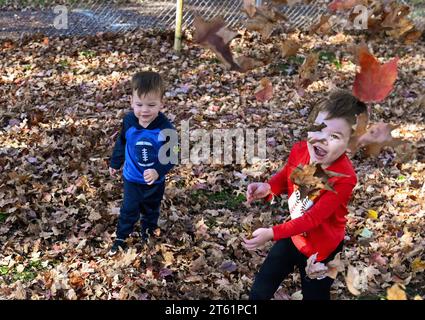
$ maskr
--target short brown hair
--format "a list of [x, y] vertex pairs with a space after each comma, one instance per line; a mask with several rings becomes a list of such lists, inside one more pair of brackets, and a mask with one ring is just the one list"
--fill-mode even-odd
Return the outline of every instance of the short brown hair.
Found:
[[136, 91], [139, 97], [147, 94], [152, 92], [159, 93], [162, 99], [165, 89], [162, 78], [159, 73], [150, 71], [142, 71], [144, 72], [139, 72], [135, 74], [132, 78], [131, 82], [132, 92]]
[[316, 118], [318, 112], [322, 111], [326, 111], [328, 114], [327, 119], [338, 118], [342, 118], [347, 121], [351, 125], [356, 124], [357, 120], [357, 115], [367, 112], [367, 108], [366, 104], [358, 99], [350, 92], [346, 90], [336, 90], [331, 92], [328, 98], [320, 102], [315, 115]]

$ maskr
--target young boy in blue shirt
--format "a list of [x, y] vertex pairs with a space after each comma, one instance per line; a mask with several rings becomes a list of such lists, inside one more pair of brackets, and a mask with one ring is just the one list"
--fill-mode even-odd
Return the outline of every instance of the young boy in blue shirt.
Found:
[[[114, 177], [123, 164], [124, 198], [120, 211], [115, 241], [108, 255], [113, 255], [117, 253], [119, 248], [126, 249], [125, 241], [133, 230], [134, 226], [141, 216], [141, 236], [144, 241], [156, 230], [160, 211], [160, 206], [165, 187], [165, 177], [174, 165], [175, 161], [163, 161], [165, 153], [161, 153], [161, 148], [170, 141], [170, 132], [176, 134], [175, 128], [161, 111], [163, 104], [164, 85], [161, 76], [155, 72], [139, 72], [133, 76], [131, 83], [132, 88], [131, 105], [133, 111], [124, 116], [121, 132], [116, 142], [110, 162], [109, 173]], [[168, 149], [167, 158], [175, 150]]]

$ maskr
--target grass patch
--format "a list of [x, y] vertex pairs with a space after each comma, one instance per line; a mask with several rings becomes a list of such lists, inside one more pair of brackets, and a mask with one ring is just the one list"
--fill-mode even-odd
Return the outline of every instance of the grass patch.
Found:
[[34, 280], [36, 278], [37, 274], [37, 272], [32, 271], [28, 271], [24, 270], [23, 272], [19, 273], [15, 273], [13, 276], [14, 281], [20, 280], [25, 282]]
[[69, 66], [70, 64], [70, 62], [68, 60], [64, 59], [65, 60], [61, 60], [58, 62], [59, 66], [60, 66], [64, 68]]
[[246, 201], [245, 195], [240, 194], [236, 195], [230, 190], [225, 190], [218, 192], [214, 193], [206, 190], [197, 190], [191, 194], [191, 198], [194, 202], [199, 203], [208, 207], [216, 209], [219, 208], [225, 208], [233, 210], [239, 208], [242, 203]]
[[0, 266], [0, 275], [4, 275], [8, 274], [9, 270], [7, 266]]
[[2, 212], [0, 212], [0, 223], [4, 222], [7, 218], [8, 215], [6, 213]]
[[9, 270], [6, 266], [2, 267], [0, 267], [0, 275], [3, 275], [10, 274], [14, 281], [20, 280], [26, 282], [34, 280], [37, 276], [40, 271], [44, 269], [43, 265], [41, 260], [31, 260], [27, 266], [26, 266], [22, 272], [18, 272], [16, 268], [12, 270], [12, 269]]
[[92, 58], [96, 56], [96, 52], [92, 50], [84, 50], [80, 52], [79, 51], [79, 56], [82, 57], [88, 58]]
[[321, 61], [325, 61], [335, 65], [336, 69], [341, 69], [342, 66], [340, 61], [338, 60], [334, 52], [321, 51], [320, 53], [319, 51], [319, 58]]

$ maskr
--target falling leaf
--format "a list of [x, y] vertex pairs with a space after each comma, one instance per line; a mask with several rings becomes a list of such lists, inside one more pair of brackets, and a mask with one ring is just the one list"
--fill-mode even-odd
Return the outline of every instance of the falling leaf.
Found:
[[328, 268], [327, 276], [333, 279], [336, 279], [338, 272], [343, 272], [345, 269], [344, 263], [340, 260], [341, 253], [339, 251], [339, 253], [335, 255], [334, 259], [327, 263], [326, 265]]
[[316, 262], [317, 257], [317, 253], [312, 255], [308, 258], [306, 267], [305, 268], [306, 275], [311, 279], [314, 279], [321, 278], [325, 277], [328, 271], [328, 267], [324, 264], [320, 262]]
[[264, 62], [253, 58], [244, 56], [240, 56], [235, 59], [236, 62], [239, 67], [241, 72], [246, 72], [259, 67], [264, 66]]
[[254, 17], [250, 19], [246, 22], [246, 26], [247, 30], [253, 31], [257, 31], [261, 34], [263, 39], [267, 40], [271, 35], [276, 27], [279, 21], [286, 20], [286, 17], [278, 11], [274, 7], [264, 6], [257, 7]]
[[379, 102], [385, 99], [393, 89], [394, 83], [397, 77], [397, 65], [398, 59], [397, 57], [382, 65], [380, 63], [372, 54], [370, 54], [366, 46], [358, 46], [358, 53], [359, 65], [361, 69], [360, 73], [356, 73], [356, 75], [353, 86], [353, 94], [360, 100], [364, 102]]
[[335, 191], [332, 187], [332, 185], [328, 180], [333, 177], [346, 177], [346, 175], [331, 171], [327, 170], [323, 170], [320, 164], [313, 164], [309, 165], [300, 165], [295, 168], [291, 173], [290, 178], [293, 183], [298, 186], [300, 193], [301, 198], [310, 197], [314, 197], [319, 191], [323, 189], [328, 190], [335, 192]]
[[253, 18], [255, 16], [256, 10], [256, 0], [243, 0], [243, 8], [242, 10], [247, 14], [249, 18]]
[[322, 15], [321, 14], [320, 19], [317, 23], [312, 25], [309, 30], [309, 34], [311, 35], [316, 34], [327, 34], [332, 30], [332, 26], [330, 22], [331, 15]]
[[385, 146], [395, 147], [403, 143], [402, 139], [397, 139], [392, 137], [391, 132], [399, 126], [393, 126], [393, 125], [381, 122], [372, 125], [367, 131], [367, 132], [358, 138], [358, 145], [362, 146], [367, 148], [366, 153], [369, 156], [377, 156]]
[[347, 10], [352, 8], [360, 4], [365, 4], [365, 0], [334, 0], [328, 5], [328, 9], [333, 12], [338, 11]]
[[[309, 132], [319, 132], [323, 130], [323, 129], [327, 127], [327, 125], [323, 122], [319, 124], [317, 124], [315, 123], [308, 126], [304, 129], [304, 131]], [[322, 141], [316, 139], [308, 138], [309, 143], [312, 144], [316, 143], [317, 142]]]
[[230, 30], [225, 27], [226, 24], [222, 18], [216, 18], [209, 22], [205, 22], [200, 16], [196, 15], [194, 19], [194, 26], [195, 30], [194, 37], [194, 41], [211, 50], [216, 54], [218, 58], [225, 66], [231, 70], [235, 70], [240, 71], [240, 67], [235, 62], [229, 46], [230, 42], [238, 33]]
[[264, 78], [260, 80], [260, 86], [256, 89], [255, 94], [256, 100], [260, 102], [265, 102], [269, 100], [273, 97], [273, 87], [271, 82], [268, 78]]
[[404, 40], [404, 44], [409, 45], [416, 43], [421, 37], [423, 32], [415, 29], [405, 33], [403, 36]]
[[363, 112], [363, 113], [356, 115], [356, 123], [353, 127], [352, 134], [350, 137], [349, 144], [347, 148], [347, 150], [353, 154], [357, 152], [359, 145], [359, 141], [360, 137], [366, 133], [369, 120], [369, 116], [367, 112]]
[[354, 295], [358, 296], [361, 292], [356, 288], [355, 284], [358, 283], [359, 279], [359, 274], [358, 270], [354, 267], [350, 265], [348, 267], [347, 273], [345, 278], [348, 290]]
[[297, 41], [290, 39], [287, 40], [281, 43], [281, 48], [280, 46], [281, 52], [281, 54], [282, 58], [286, 58], [291, 56], [295, 56], [300, 48], [301, 46]]
[[300, 89], [305, 89], [316, 80], [317, 76], [317, 64], [319, 60], [319, 55], [316, 53], [312, 53], [307, 56], [307, 57], [304, 62], [299, 69], [299, 75], [297, 83], [297, 87], [302, 88]]
[[391, 287], [387, 289], [387, 300], [407, 300], [407, 297], [405, 292], [401, 286], [400, 285], [396, 283]]

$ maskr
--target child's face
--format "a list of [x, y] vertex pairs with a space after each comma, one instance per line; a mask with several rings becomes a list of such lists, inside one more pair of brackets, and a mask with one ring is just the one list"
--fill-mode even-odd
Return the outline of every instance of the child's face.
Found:
[[309, 141], [311, 139], [317, 140], [307, 143], [311, 163], [315, 162], [321, 164], [325, 168], [329, 166], [343, 154], [347, 149], [351, 134], [351, 127], [345, 119], [341, 118], [336, 118], [325, 120], [327, 116], [327, 112], [322, 111], [318, 115], [315, 121], [316, 124], [326, 123], [327, 127], [317, 132], [308, 132]]
[[134, 91], [131, 98], [131, 105], [134, 111], [135, 116], [137, 117], [141, 126], [146, 127], [156, 118], [163, 105], [161, 95], [156, 92], [149, 92], [145, 95], [139, 97], [136, 91]]

